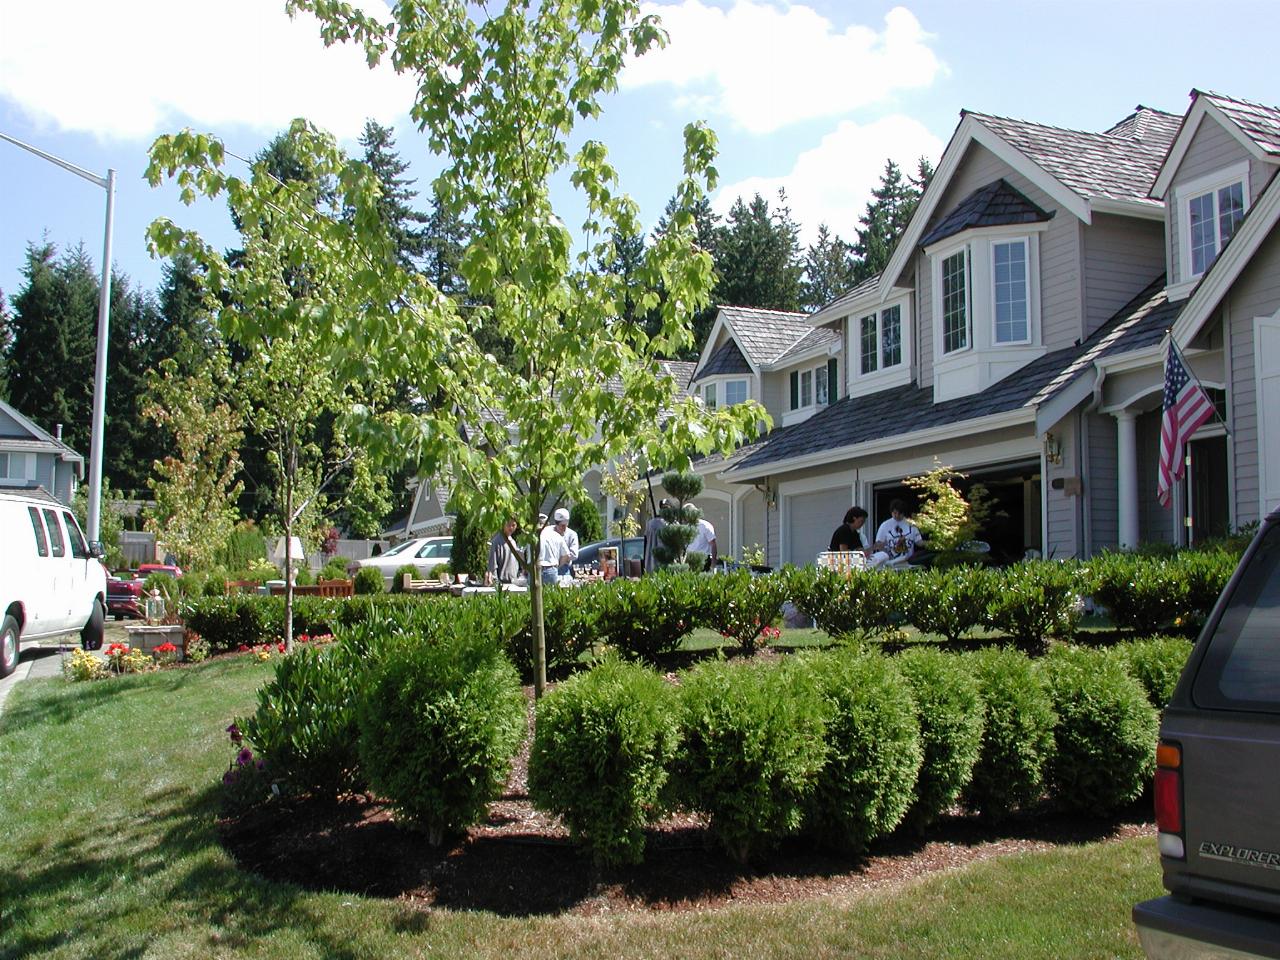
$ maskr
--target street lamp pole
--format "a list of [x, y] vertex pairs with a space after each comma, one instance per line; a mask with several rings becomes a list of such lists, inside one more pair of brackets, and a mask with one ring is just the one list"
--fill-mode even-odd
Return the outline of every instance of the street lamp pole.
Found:
[[100, 530], [101, 494], [107, 361], [110, 315], [112, 241], [116, 171], [109, 168], [105, 179], [55, 156], [0, 132], [0, 138], [44, 159], [106, 190], [106, 209], [97, 337], [91, 430], [89, 484], [86, 532], [90, 541], [98, 541]]

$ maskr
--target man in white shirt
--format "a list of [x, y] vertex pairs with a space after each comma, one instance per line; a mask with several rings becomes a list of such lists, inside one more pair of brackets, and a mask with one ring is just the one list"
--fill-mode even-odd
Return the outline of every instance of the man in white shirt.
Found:
[[923, 540], [923, 536], [918, 528], [906, 518], [906, 508], [903, 501], [896, 499], [890, 502], [890, 517], [880, 525], [872, 548], [873, 552], [868, 559], [869, 566], [896, 565], [905, 564]]
[[567, 526], [571, 515], [566, 508], [558, 508], [554, 513], [555, 529], [562, 535], [570, 559], [561, 565], [558, 571], [561, 576], [570, 575], [572, 571], [572, 564], [577, 560], [579, 553], [579, 538], [576, 532]]
[[562, 563], [567, 563], [569, 554], [562, 534], [555, 525], [547, 524], [545, 515], [540, 515], [540, 521], [543, 525], [539, 536], [539, 556], [538, 565], [543, 585], [554, 585], [558, 583], [558, 570]]
[[715, 527], [705, 518], [701, 517], [696, 521], [697, 532], [686, 552], [698, 552], [708, 557], [708, 568], [715, 567], [718, 555]]

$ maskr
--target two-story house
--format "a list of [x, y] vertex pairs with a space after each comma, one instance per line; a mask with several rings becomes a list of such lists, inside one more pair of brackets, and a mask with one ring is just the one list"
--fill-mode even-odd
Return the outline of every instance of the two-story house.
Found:
[[4, 401], [0, 401], [0, 486], [27, 488], [41, 487], [65, 504], [70, 505], [77, 483], [84, 478], [84, 458], [61, 440], [60, 436], [51, 435]]
[[[1001, 510], [984, 534], [1005, 558], [1035, 550], [1047, 556], [1086, 556], [1105, 548], [1155, 540], [1187, 542], [1249, 523], [1280, 504], [1280, 207], [1280, 110], [1194, 90], [1190, 109], [1182, 117], [1142, 107], [1108, 130], [1095, 134], [966, 112], [884, 273], [809, 316], [808, 324], [839, 336], [845, 355], [837, 401], [799, 422], [787, 423], [725, 466], [718, 479], [764, 490], [770, 563], [811, 562], [850, 503], [861, 503], [882, 520], [890, 498], [908, 493], [902, 481], [941, 460], [985, 484]], [[1168, 509], [1158, 505], [1156, 487], [1165, 342], [1170, 333], [1219, 407], [1223, 420], [1204, 424], [1188, 446], [1189, 468]]]

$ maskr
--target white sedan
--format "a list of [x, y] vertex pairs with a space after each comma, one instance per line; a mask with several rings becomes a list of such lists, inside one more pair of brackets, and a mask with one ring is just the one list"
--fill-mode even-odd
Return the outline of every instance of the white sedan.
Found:
[[390, 586], [397, 570], [405, 565], [412, 565], [418, 570], [418, 578], [427, 578], [435, 568], [449, 561], [453, 542], [452, 537], [428, 537], [410, 539], [389, 549], [380, 555], [357, 561], [357, 567], [377, 569], [382, 575], [385, 583]]

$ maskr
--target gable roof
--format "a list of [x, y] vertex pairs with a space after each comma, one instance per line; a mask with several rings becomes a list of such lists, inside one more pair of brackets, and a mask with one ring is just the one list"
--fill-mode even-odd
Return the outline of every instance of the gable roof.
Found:
[[804, 313], [722, 305], [719, 309], [719, 317], [728, 324], [748, 362], [757, 368], [773, 363], [812, 331]]
[[1042, 222], [1050, 220], [1055, 215], [1044, 211], [1004, 180], [1003, 178], [979, 188], [963, 200], [930, 231], [919, 240], [919, 245], [926, 247], [971, 228]]
[[848, 314], [859, 301], [874, 302], [882, 274], [879, 273], [863, 281], [850, 290], [821, 307], [808, 317], [808, 322], [812, 325], [819, 325], [839, 319]]
[[1078, 131], [962, 110], [961, 120], [880, 280], [879, 290], [882, 301], [890, 296], [968, 149], [974, 142], [985, 147], [1083, 222], [1091, 223], [1094, 208], [1162, 220], [1163, 206], [1148, 193], [1180, 122], [1178, 116], [1140, 106], [1135, 112], [1101, 134]]
[[767, 467], [780, 462], [833, 453], [844, 448], [1007, 414], [1017, 422], [1034, 420], [1036, 409], [1062, 393], [1101, 357], [1142, 348], [1159, 341], [1182, 305], [1167, 303], [1163, 275], [1082, 343], [1043, 355], [979, 393], [934, 404], [932, 388], [907, 384], [868, 395], [848, 396], [818, 412], [804, 422], [772, 432], [768, 438], [726, 471], [734, 479], [767, 474]]
[[1190, 94], [1192, 102], [1182, 120], [1151, 188], [1152, 196], [1162, 198], [1167, 193], [1173, 178], [1205, 116], [1211, 116], [1218, 122], [1255, 158], [1280, 162], [1280, 108], [1268, 106], [1211, 92], [1193, 89]]
[[731, 337], [715, 350], [703, 366], [694, 376], [691, 380], [696, 381], [710, 376], [728, 374], [748, 374], [752, 372], [751, 367], [738, 345], [737, 340]]
[[64, 442], [54, 437], [5, 401], [0, 400], [0, 409], [11, 418], [26, 432], [27, 436], [0, 436], [0, 449], [18, 452], [42, 452], [55, 453], [64, 461], [83, 465], [85, 458]]

